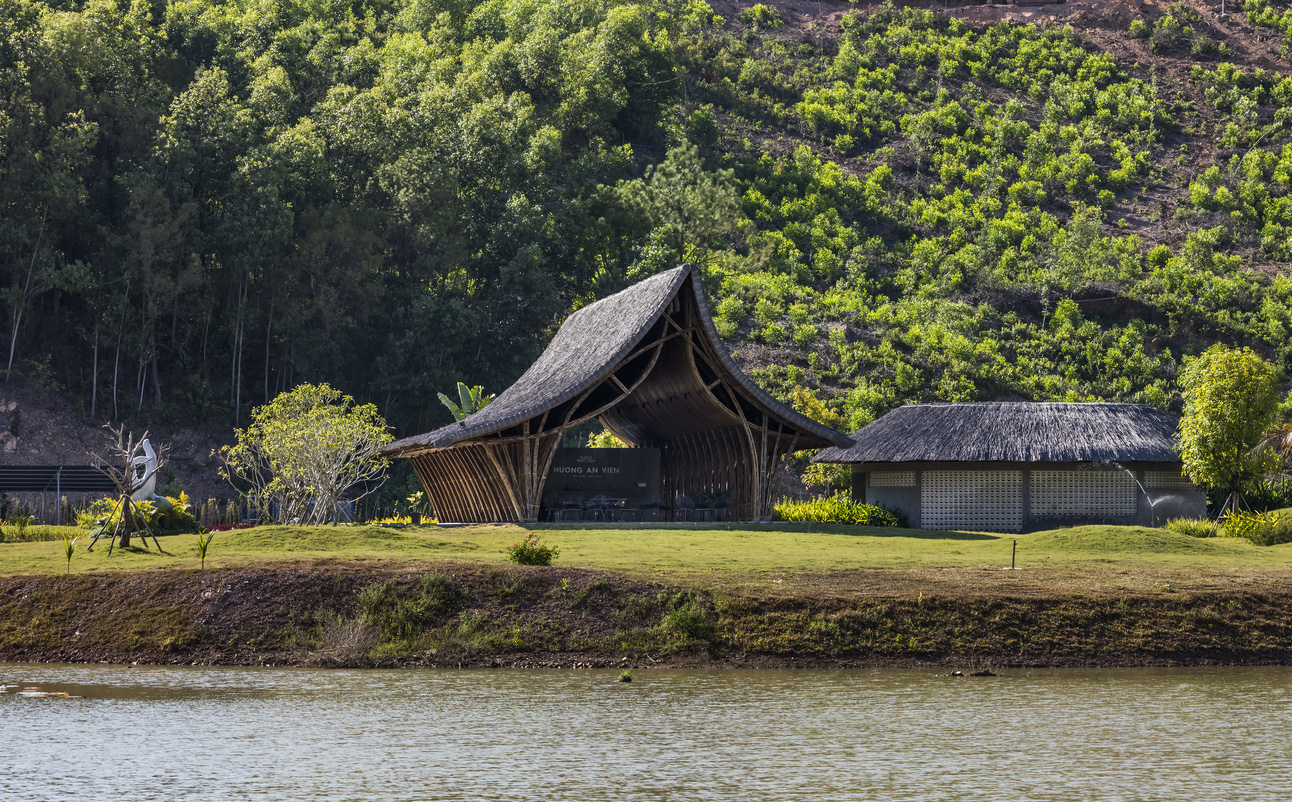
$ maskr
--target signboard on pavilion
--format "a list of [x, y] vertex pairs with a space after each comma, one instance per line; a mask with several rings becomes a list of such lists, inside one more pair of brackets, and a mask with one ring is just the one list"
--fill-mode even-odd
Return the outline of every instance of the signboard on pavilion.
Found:
[[660, 473], [660, 453], [658, 449], [638, 448], [561, 448], [556, 451], [546, 483], [546, 491], [564, 496], [581, 497], [585, 500], [602, 495], [625, 500], [626, 506], [635, 507], [646, 501], [659, 501]]

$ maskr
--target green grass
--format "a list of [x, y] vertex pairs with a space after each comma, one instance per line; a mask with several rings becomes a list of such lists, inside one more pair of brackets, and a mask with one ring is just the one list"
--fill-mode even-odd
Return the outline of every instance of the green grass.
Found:
[[[608, 570], [646, 577], [706, 574], [718, 582], [865, 569], [993, 571], [1009, 564], [1013, 541], [1017, 540], [1019, 567], [1084, 570], [1114, 562], [1127, 570], [1227, 571], [1292, 569], [1292, 547], [1260, 548], [1239, 539], [1198, 540], [1165, 530], [1136, 527], [1088, 526], [1014, 536], [984, 533], [928, 531], [836, 525], [779, 523], [762, 525], [603, 526], [535, 526], [545, 541], [562, 549], [556, 565]], [[369, 526], [314, 527], [268, 526], [215, 534], [206, 562], [214, 568], [288, 562], [379, 561], [500, 564], [507, 562], [505, 548], [529, 531], [518, 526], [420, 527], [392, 529]], [[79, 548], [73, 563], [73, 572], [198, 568], [197, 535], [162, 536], [163, 555], [138, 543], [108, 557], [105, 540], [90, 554]], [[0, 543], [0, 574], [48, 574], [65, 570], [60, 543]]]

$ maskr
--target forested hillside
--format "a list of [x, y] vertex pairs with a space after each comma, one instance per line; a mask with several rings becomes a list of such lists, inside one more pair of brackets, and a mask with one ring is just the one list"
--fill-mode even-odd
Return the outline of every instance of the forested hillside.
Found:
[[435, 395], [460, 379], [499, 391], [523, 370], [570, 309], [685, 259], [704, 265], [720, 330], [742, 362], [776, 395], [813, 387], [851, 427], [908, 400], [1139, 400], [1178, 410], [1175, 377], [1183, 359], [1217, 341], [1248, 344], [1292, 373], [1292, 68], [1292, 10], [1281, 0], [1249, 0], [1226, 20], [1204, 5], [1163, 6], [1129, 25], [977, 24], [926, 11], [885, 6], [808, 20], [762, 4], [718, 14], [701, 0], [151, 0], [0, 0], [0, 368], [49, 389], [64, 388], [87, 416], [166, 423], [244, 419], [248, 407], [302, 381], [326, 381], [375, 403], [404, 432], [448, 420]]

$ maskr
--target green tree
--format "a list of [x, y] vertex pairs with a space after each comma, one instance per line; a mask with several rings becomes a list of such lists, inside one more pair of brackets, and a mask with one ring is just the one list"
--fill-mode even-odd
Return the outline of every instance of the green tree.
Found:
[[[723, 238], [735, 232], [742, 217], [733, 171], [727, 170], [706, 170], [695, 146], [687, 144], [671, 149], [662, 163], [647, 168], [645, 177], [621, 184], [620, 193], [629, 205], [640, 210], [653, 227], [652, 244], [664, 257], [660, 267], [673, 266], [679, 261], [707, 263]], [[655, 270], [648, 270], [642, 275], [629, 276], [633, 281]], [[649, 255], [643, 261], [652, 261]]]
[[1186, 476], [1196, 483], [1228, 493], [1222, 512], [1239, 507], [1245, 489], [1276, 467], [1278, 459], [1271, 451], [1257, 449], [1266, 433], [1274, 416], [1281, 394], [1273, 367], [1248, 348], [1235, 349], [1216, 344], [1187, 364], [1180, 378], [1185, 404], [1178, 437], [1178, 445]]
[[600, 431], [602, 432], [590, 434], [586, 446], [588, 448], [626, 448], [630, 446], [609, 430]]
[[[837, 430], [844, 430], [847, 421], [838, 413], [823, 403], [812, 390], [799, 385], [794, 387], [791, 393], [791, 402], [794, 410], [819, 423]], [[819, 488], [824, 491], [848, 488], [851, 480], [851, 469], [847, 464], [809, 463], [803, 470], [800, 478], [805, 486], [811, 488]], [[796, 453], [795, 458], [800, 459], [810, 457], [811, 452], [804, 451]]]
[[318, 524], [338, 521], [338, 501], [349, 491], [363, 484], [368, 489], [357, 498], [375, 490], [389, 463], [377, 455], [378, 449], [392, 441], [390, 428], [373, 404], [356, 405], [354, 399], [326, 385], [303, 384], [276, 397], [271, 403], [254, 409], [249, 427], [235, 430], [236, 443], [219, 450], [224, 463], [220, 472], [239, 492], [248, 492], [257, 497], [263, 512], [278, 521]]

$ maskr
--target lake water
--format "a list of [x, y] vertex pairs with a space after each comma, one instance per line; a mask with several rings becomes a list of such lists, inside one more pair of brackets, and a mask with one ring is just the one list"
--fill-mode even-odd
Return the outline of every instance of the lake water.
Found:
[[[1292, 668], [1006, 671], [994, 678], [952, 678], [918, 670], [720, 671], [637, 670], [631, 683], [614, 683], [615, 672], [567, 670], [386, 671], [78, 666], [0, 664], [0, 703], [0, 799], [241, 800], [897, 800], [1272, 800], [1292, 797]], [[24, 695], [22, 687], [37, 687], [84, 698]]]

